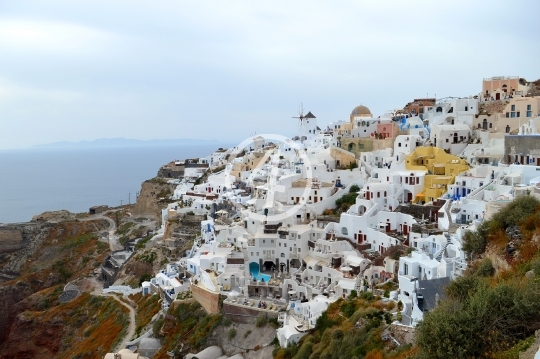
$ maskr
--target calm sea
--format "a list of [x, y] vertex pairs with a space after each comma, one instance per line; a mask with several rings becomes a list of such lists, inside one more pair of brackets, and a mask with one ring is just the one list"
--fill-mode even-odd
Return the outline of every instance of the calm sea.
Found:
[[89, 207], [104, 204], [112, 206], [128, 203], [131, 193], [131, 203], [135, 202], [136, 194], [140, 190], [142, 182], [156, 176], [160, 166], [174, 160], [207, 156], [219, 147], [227, 147], [227, 144], [203, 144], [205, 145], [104, 148], [62, 149], [33, 149], [0, 151], [0, 223], [12, 223], [29, 221], [35, 215], [45, 211], [65, 209], [75, 213], [88, 211]]

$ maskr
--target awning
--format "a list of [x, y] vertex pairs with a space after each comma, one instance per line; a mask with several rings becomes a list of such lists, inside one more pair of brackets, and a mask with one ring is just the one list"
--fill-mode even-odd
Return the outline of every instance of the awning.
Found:
[[345, 258], [345, 261], [351, 265], [356, 266], [360, 266], [364, 260], [365, 259], [355, 255], [350, 255]]
[[316, 266], [319, 261], [319, 260], [309, 256], [307, 256], [303, 258], [303, 260], [306, 264], [308, 268], [311, 267], [312, 269]]

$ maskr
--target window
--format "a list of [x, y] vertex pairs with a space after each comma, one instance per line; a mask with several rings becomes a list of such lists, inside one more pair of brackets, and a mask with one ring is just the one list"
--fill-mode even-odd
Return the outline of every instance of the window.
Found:
[[343, 235], [348, 235], [348, 231], [346, 227], [342, 227], [341, 231]]
[[511, 105], [511, 111], [515, 111], [515, 105]]
[[404, 264], [404, 275], [408, 275], [408, 264]]
[[520, 117], [520, 113], [518, 110], [516, 117]]
[[527, 110], [526, 117], [532, 117], [532, 114], [531, 105], [529, 105], [531, 104], [527, 105]]
[[398, 147], [401, 147], [401, 143], [398, 143]]
[[[492, 128], [492, 123], [489, 123], [489, 128]], [[519, 116], [519, 111], [518, 113], [518, 118]]]
[[509, 118], [509, 112], [506, 112], [506, 118]]

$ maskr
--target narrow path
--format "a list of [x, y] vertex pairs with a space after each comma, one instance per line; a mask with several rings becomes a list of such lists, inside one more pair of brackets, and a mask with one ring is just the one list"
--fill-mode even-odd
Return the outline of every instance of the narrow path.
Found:
[[126, 334], [122, 340], [115, 349], [114, 352], [116, 352], [124, 348], [125, 348], [126, 342], [132, 339], [135, 334], [136, 324], [135, 314], [135, 310], [133, 307], [119, 299], [115, 294], [111, 295], [114, 299], [128, 309], [130, 313], [130, 324], [128, 327], [127, 333]]
[[114, 220], [102, 214], [95, 214], [97, 215], [92, 215], [80, 220], [82, 221], [100, 220], [106, 220], [109, 224], [109, 228], [107, 229], [108, 233], [108, 240], [111, 251], [121, 250], [125, 248], [118, 242], [118, 237], [115, 233], [117, 228]]
[[92, 294], [94, 295], [106, 297], [111, 297], [129, 310], [130, 322], [127, 332], [122, 340], [112, 352], [117, 352], [125, 347], [127, 342], [131, 340], [135, 334], [136, 324], [135, 313], [135, 309], [130, 305], [119, 299], [116, 294], [105, 294], [93, 292]]

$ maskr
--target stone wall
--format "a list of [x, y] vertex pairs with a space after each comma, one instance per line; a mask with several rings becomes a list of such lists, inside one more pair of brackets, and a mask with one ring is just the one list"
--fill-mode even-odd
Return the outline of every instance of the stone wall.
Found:
[[254, 323], [259, 316], [264, 315], [270, 318], [278, 318], [278, 311], [271, 311], [261, 310], [257, 308], [240, 305], [231, 304], [231, 303], [224, 302], [222, 311], [224, 315], [231, 317], [234, 321], [238, 322], [247, 323]]
[[438, 212], [442, 206], [446, 201], [440, 201], [435, 204], [430, 206], [426, 205], [417, 205], [413, 204], [403, 205], [399, 206], [395, 211], [411, 215], [418, 219], [422, 219], [422, 218], [430, 220], [432, 222], [437, 222], [438, 218]]
[[415, 333], [416, 331], [414, 327], [412, 327], [401, 325], [392, 324], [391, 326], [390, 324], [390, 330], [394, 338], [401, 344], [414, 344]]
[[219, 293], [212, 292], [192, 283], [191, 288], [192, 294], [194, 299], [198, 301], [208, 314], [216, 314], [220, 312], [219, 305]]
[[332, 147], [331, 150], [330, 154], [332, 158], [336, 161], [336, 168], [345, 167], [349, 166], [350, 163], [355, 162], [356, 162], [356, 159], [354, 154], [348, 151], [336, 147]]
[[523, 161], [526, 162], [526, 157], [528, 155], [535, 159], [533, 164], [536, 165], [536, 158], [540, 158], [540, 136], [536, 135], [505, 135], [504, 150], [504, 154], [502, 162], [507, 164], [509, 156], [512, 163], [515, 161], [515, 156], [518, 155], [518, 161], [521, 162], [522, 156], [524, 157]]

